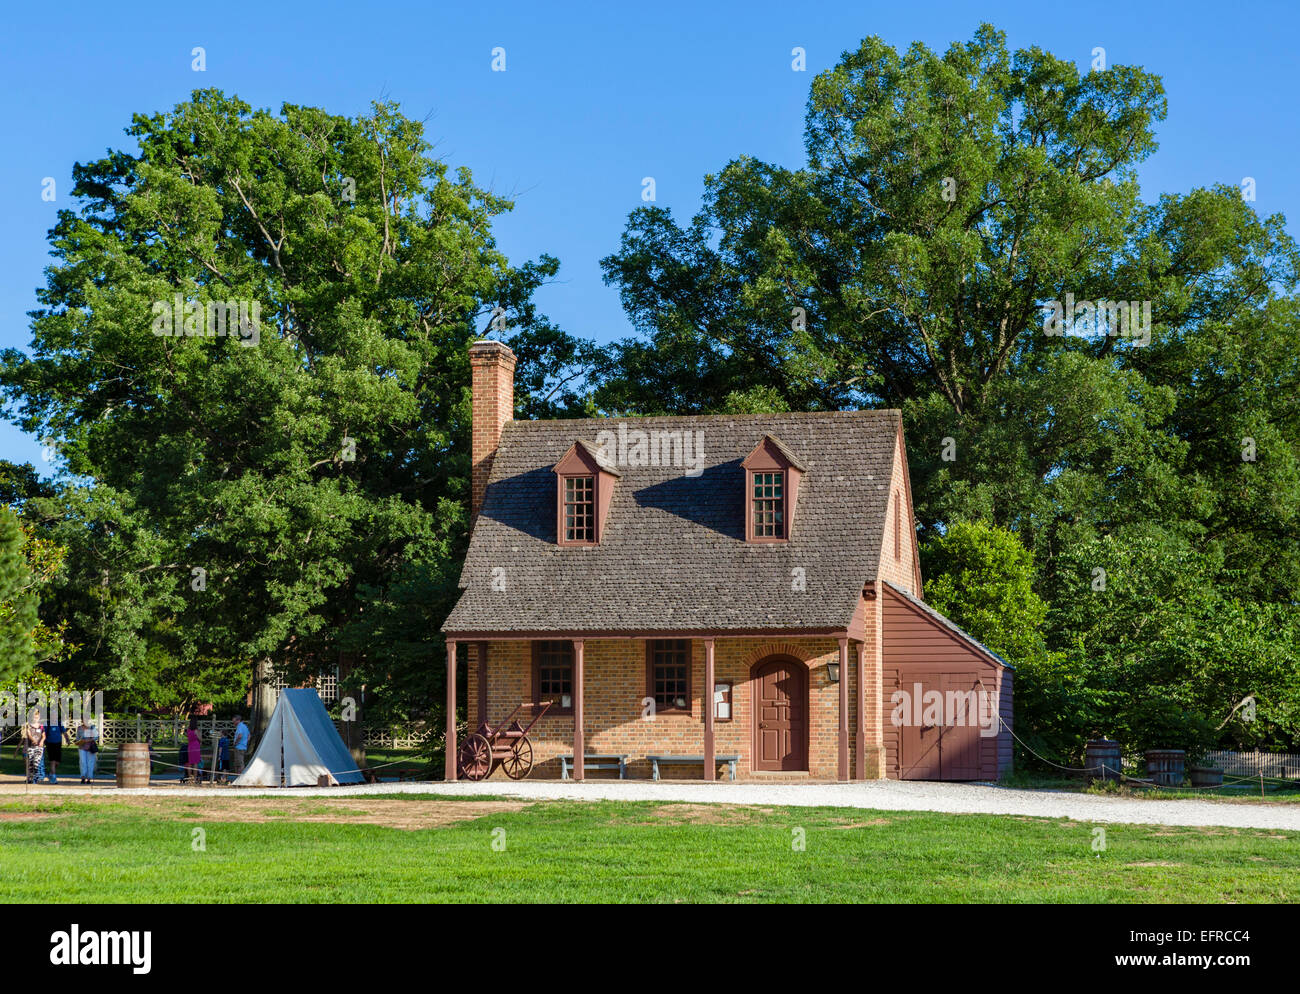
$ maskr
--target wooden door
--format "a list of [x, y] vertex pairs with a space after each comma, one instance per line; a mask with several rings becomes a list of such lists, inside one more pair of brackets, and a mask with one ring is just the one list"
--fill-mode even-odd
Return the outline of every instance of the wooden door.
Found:
[[980, 719], [982, 714], [978, 674], [968, 671], [930, 671], [902, 671], [899, 682], [912, 698], [938, 691], [942, 696], [941, 715], [930, 714], [930, 722], [925, 721], [925, 704], [909, 714], [901, 729], [900, 777], [904, 779], [925, 780], [980, 780]]
[[917, 696], [917, 687], [922, 693], [931, 688], [931, 675], [927, 673], [902, 671], [899, 677], [900, 688], [910, 695], [900, 730], [900, 778], [916, 780], [938, 780], [942, 778], [942, 756], [941, 747], [943, 728], [941, 724], [927, 723], [921, 718], [921, 708], [913, 706], [912, 697]]
[[790, 657], [772, 657], [757, 664], [752, 671], [754, 736], [753, 769], [759, 771], [806, 771], [808, 743], [807, 732], [807, 671], [803, 664]]
[[980, 778], [980, 720], [981, 716], [980, 693], [981, 685], [977, 674], [968, 671], [943, 673], [941, 683], [948, 705], [941, 743], [942, 780], [975, 780]]

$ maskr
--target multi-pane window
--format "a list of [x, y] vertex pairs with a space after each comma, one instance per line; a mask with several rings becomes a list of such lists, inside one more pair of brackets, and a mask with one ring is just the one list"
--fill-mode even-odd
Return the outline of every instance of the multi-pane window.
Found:
[[689, 640], [657, 640], [649, 643], [648, 678], [648, 695], [654, 699], [656, 712], [681, 710], [689, 712], [690, 702], [689, 678], [690, 674], [691, 644]]
[[563, 519], [565, 542], [594, 542], [595, 524], [594, 489], [594, 478], [590, 476], [564, 478]]
[[758, 539], [767, 538], [781, 539], [785, 537], [784, 507], [784, 472], [756, 472], [752, 474], [753, 483], [752, 502], [753, 528], [753, 537]]
[[535, 652], [534, 702], [553, 701], [550, 714], [570, 710], [572, 706], [573, 680], [573, 646], [571, 641], [544, 641], [536, 644]]

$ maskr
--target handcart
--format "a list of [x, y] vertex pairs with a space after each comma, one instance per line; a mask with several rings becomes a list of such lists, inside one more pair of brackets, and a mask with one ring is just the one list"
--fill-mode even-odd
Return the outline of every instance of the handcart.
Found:
[[[476, 732], [468, 736], [457, 752], [458, 776], [471, 781], [480, 781], [487, 778], [498, 764], [512, 780], [520, 780], [527, 776], [533, 766], [533, 751], [528, 734], [550, 707], [552, 701], [538, 704], [522, 703], [495, 727], [486, 722], [481, 723]], [[534, 714], [527, 726], [522, 726], [516, 716], [525, 708], [533, 708]]]

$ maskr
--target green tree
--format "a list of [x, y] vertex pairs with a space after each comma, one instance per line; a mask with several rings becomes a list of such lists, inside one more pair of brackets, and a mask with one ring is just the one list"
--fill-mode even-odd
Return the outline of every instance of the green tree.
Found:
[[[60, 212], [29, 354], [10, 350], [0, 366], [0, 386], [26, 430], [57, 439], [66, 481], [56, 496], [35, 501], [57, 540], [69, 548], [67, 581], [60, 591], [82, 649], [66, 668], [84, 684], [170, 699], [212, 692], [233, 660], [247, 675], [264, 661], [297, 678], [343, 663], [371, 701], [390, 688], [418, 706], [440, 699], [442, 668], [430, 663], [441, 648], [435, 623], [449, 608], [465, 538], [468, 465], [468, 344], [485, 333], [504, 336], [521, 354], [522, 407], [554, 412], [580, 400], [564, 379], [583, 348], [537, 315], [530, 296], [559, 266], [551, 257], [512, 268], [492, 239], [491, 222], [512, 205], [432, 156], [421, 126], [384, 103], [358, 119], [287, 104], [276, 115], [210, 89], [166, 114], [137, 115], [128, 131], [139, 151], [116, 151], [74, 170], [79, 208]], [[214, 335], [212, 304], [260, 307], [260, 332]], [[207, 674], [168, 697], [161, 685], [183, 673]], [[419, 612], [398, 620], [387, 605], [425, 598]], [[187, 317], [182, 328], [171, 319], [177, 299]]]
[[26, 674], [36, 660], [32, 634], [37, 625], [37, 598], [24, 550], [24, 534], [17, 516], [8, 506], [0, 508], [0, 683], [7, 683]]
[[[658, 206], [632, 212], [617, 251], [602, 262], [637, 329], [596, 372], [595, 404], [608, 411], [662, 413], [898, 407], [904, 414], [917, 515], [923, 538], [936, 540], [962, 520], [982, 520], [1014, 533], [1034, 557], [1034, 591], [1048, 603], [1048, 655], [1028, 654], [1038, 725], [1061, 749], [1073, 749], [1105, 718], [1124, 682], [1101, 675], [1096, 660], [1146, 655], [1156, 669], [1185, 665], [1100, 624], [1085, 629], [1069, 620], [1077, 566], [1107, 539], [1217, 550], [1196, 581], [1234, 594], [1245, 614], [1168, 596], [1169, 633], [1215, 645], [1262, 630], [1265, 617], [1289, 633], [1300, 618], [1300, 406], [1300, 315], [1296, 295], [1300, 256], [1281, 216], [1260, 217], [1233, 186], [1215, 185], [1144, 200], [1135, 168], [1157, 150], [1156, 127], [1167, 111], [1163, 82], [1141, 67], [1117, 65], [1086, 73], [1036, 47], [1008, 52], [1003, 34], [987, 24], [940, 55], [917, 43], [901, 53], [871, 37], [812, 82], [805, 121], [806, 164], [794, 170], [741, 156], [705, 179], [704, 206], [685, 226]], [[1123, 719], [1134, 738], [1169, 738], [1176, 722], [1206, 722], [1215, 708], [1182, 682], [1167, 706], [1135, 707]], [[1094, 324], [1048, 322], [1070, 300], [1138, 302], [1139, 322], [1122, 328], [1109, 311]], [[1270, 640], [1274, 691], [1291, 681], [1298, 662], [1277, 657]], [[1050, 684], [1079, 690], [1052, 699]]]
[[[1020, 533], [1046, 569], [1072, 528], [1105, 530], [1153, 517], [1176, 519], [1185, 534], [1227, 525], [1242, 534], [1237, 566], [1256, 562], [1255, 581], [1277, 600], [1300, 568], [1291, 515], [1300, 503], [1300, 442], [1290, 397], [1300, 376], [1293, 294], [1300, 257], [1281, 217], [1260, 218], [1232, 187], [1218, 186], [1143, 202], [1134, 169], [1156, 149], [1155, 126], [1166, 114], [1163, 83], [1138, 66], [1086, 72], [1037, 48], [1008, 52], [1002, 34], [987, 25], [940, 55], [917, 43], [902, 54], [873, 37], [813, 81], [805, 122], [806, 165], [796, 171], [742, 157], [706, 179], [704, 206], [685, 228], [664, 208], [646, 207], [631, 214], [619, 249], [602, 264], [642, 336], [617, 344], [598, 376], [597, 402], [604, 410], [658, 413], [899, 407], [906, 413], [917, 512], [924, 529], [962, 518], [986, 518]], [[1067, 298], [1151, 302], [1150, 340], [1108, 334], [1047, 336], [1044, 305]], [[1263, 471], [1282, 486], [1258, 517], [1229, 519], [1243, 473]], [[1252, 470], [1235, 455], [1250, 436], [1267, 452]], [[943, 460], [947, 438], [956, 442], [956, 459]], [[1267, 502], [1268, 488], [1252, 488], [1254, 501]]]
[[1032, 555], [1013, 533], [981, 522], [959, 521], [921, 547], [927, 603], [953, 620], [983, 644], [1015, 665], [1042, 653], [1044, 646], [1042, 627], [1048, 607], [1033, 589], [1034, 573]]
[[[1054, 648], [1075, 648], [1087, 660], [1089, 683], [1106, 694], [1108, 705], [1095, 730], [1117, 737], [1131, 748], [1186, 748], [1195, 752], [1216, 745], [1288, 747], [1300, 733], [1300, 629], [1296, 614], [1285, 605], [1256, 602], [1241, 595], [1224, 569], [1225, 544], [1196, 545], [1151, 532], [1104, 537], [1075, 544], [1061, 557], [1052, 604]], [[1238, 710], [1237, 706], [1249, 697], [1255, 705]]]

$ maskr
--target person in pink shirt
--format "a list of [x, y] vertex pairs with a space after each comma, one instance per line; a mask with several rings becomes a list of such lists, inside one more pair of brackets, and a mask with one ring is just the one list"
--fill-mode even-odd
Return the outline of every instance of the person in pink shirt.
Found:
[[188, 757], [186, 775], [196, 783], [200, 783], [200, 775], [199, 770], [201, 762], [201, 738], [198, 730], [199, 724], [197, 717], [191, 717], [187, 732], [188, 752]]

